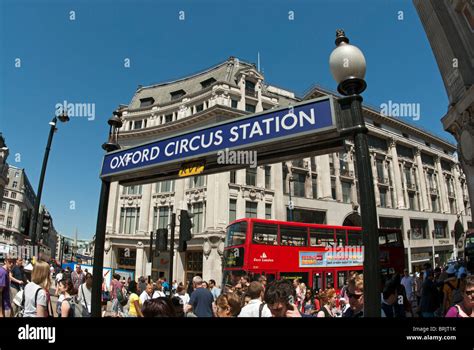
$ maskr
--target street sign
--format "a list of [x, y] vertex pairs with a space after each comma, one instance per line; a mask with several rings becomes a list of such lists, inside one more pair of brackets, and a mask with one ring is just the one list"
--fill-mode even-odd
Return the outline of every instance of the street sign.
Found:
[[269, 110], [259, 113], [234, 119], [152, 142], [113, 152], [107, 153], [104, 157], [101, 174], [102, 180], [136, 183], [142, 183], [169, 178], [177, 178], [184, 162], [205, 162], [206, 167], [198, 172], [208, 174], [246, 167], [246, 164], [217, 164], [218, 152], [233, 150], [257, 151], [257, 164], [267, 164], [304, 156], [322, 154], [341, 150], [345, 143], [337, 128], [333, 98], [329, 96], [321, 98], [302, 102], [291, 107]]

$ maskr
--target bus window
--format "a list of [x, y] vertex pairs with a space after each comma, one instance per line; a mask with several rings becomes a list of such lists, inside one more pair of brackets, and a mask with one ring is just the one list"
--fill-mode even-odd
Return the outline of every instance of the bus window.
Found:
[[363, 241], [362, 232], [360, 231], [353, 231], [349, 230], [347, 231], [348, 235], [348, 245], [351, 246], [361, 246], [363, 245]]
[[340, 289], [345, 285], [345, 282], [347, 278], [347, 272], [345, 271], [338, 271], [337, 274], [337, 288]]
[[277, 230], [277, 225], [271, 224], [267, 224], [253, 223], [253, 236], [252, 241], [254, 244], [275, 245], [277, 244], [278, 231]]
[[334, 277], [332, 273], [331, 272], [327, 272], [329, 273], [326, 273], [326, 289], [329, 288], [334, 288]]
[[280, 279], [284, 279], [288, 280], [293, 281], [296, 279], [298, 279], [306, 285], [308, 285], [308, 272], [280, 272]]
[[296, 246], [307, 246], [307, 228], [303, 227], [298, 227], [286, 226], [280, 225], [280, 233], [281, 245]]
[[276, 277], [277, 276], [273, 273], [264, 273], [264, 274], [267, 279], [267, 285], [272, 282], [275, 281]]
[[315, 246], [332, 247], [334, 246], [334, 230], [332, 229], [318, 228], [310, 228], [310, 242], [311, 246]]
[[223, 278], [223, 287], [226, 286], [230, 286], [232, 287], [239, 283], [241, 277], [247, 275], [246, 271], [240, 270], [226, 270], [228, 271], [224, 271]]
[[321, 274], [322, 273], [314, 273], [313, 276], [313, 289], [316, 290], [323, 289]]
[[225, 244], [226, 247], [245, 244], [245, 240], [247, 231], [247, 222], [239, 222], [231, 225], [227, 227], [227, 230]]
[[346, 230], [336, 230], [336, 238], [337, 246], [341, 247], [342, 246], [346, 246]]

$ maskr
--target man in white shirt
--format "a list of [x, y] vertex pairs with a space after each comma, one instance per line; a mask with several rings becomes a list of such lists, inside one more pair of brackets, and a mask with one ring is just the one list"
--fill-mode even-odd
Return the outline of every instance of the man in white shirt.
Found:
[[272, 317], [271, 311], [269, 309], [267, 305], [262, 302], [262, 300], [264, 293], [263, 285], [259, 282], [255, 281], [251, 282], [248, 288], [247, 295], [251, 297], [251, 301], [247, 305], [243, 307], [238, 317]]
[[84, 283], [79, 287], [78, 294], [78, 298], [81, 303], [83, 307], [83, 317], [91, 317], [91, 303], [92, 281], [92, 275], [89, 273], [87, 273], [85, 279], [85, 283]]
[[412, 276], [410, 276], [407, 269], [404, 270], [404, 275], [401, 280], [401, 283], [405, 288], [407, 298], [411, 303], [413, 299], [414, 285], [414, 281]]

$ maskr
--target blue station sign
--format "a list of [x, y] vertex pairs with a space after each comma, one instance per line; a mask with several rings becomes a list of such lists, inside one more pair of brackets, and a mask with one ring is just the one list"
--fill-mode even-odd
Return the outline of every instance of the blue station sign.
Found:
[[172, 163], [180, 165], [187, 161], [203, 159], [210, 155], [214, 155], [223, 150], [251, 149], [258, 150], [262, 147], [270, 145], [281, 153], [285, 151], [285, 141], [318, 133], [324, 134], [336, 130], [336, 124], [334, 112], [334, 103], [332, 97], [324, 97], [317, 99], [303, 102], [290, 107], [267, 111], [249, 116], [240, 117], [207, 127], [187, 132], [129, 148], [112, 152], [105, 155], [101, 173], [102, 178], [112, 178], [119, 179], [121, 174], [142, 172], [148, 169], [160, 170], [160, 166]]

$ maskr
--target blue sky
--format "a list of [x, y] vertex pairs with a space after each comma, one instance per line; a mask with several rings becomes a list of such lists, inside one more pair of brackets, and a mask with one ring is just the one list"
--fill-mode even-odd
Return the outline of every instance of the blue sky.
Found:
[[[72, 235], [77, 227], [80, 238], [91, 238], [95, 229], [100, 185], [99, 174], [103, 152], [100, 146], [108, 136], [107, 120], [117, 105], [129, 103], [137, 86], [167, 81], [194, 73], [214, 65], [232, 56], [251, 62], [257, 62], [257, 51], [261, 57], [261, 67], [268, 82], [295, 91], [299, 96], [315, 83], [335, 91], [336, 85], [329, 71], [328, 58], [334, 47], [335, 29], [343, 28], [353, 44], [362, 49], [367, 61], [367, 89], [363, 95], [366, 103], [377, 106], [389, 101], [421, 104], [421, 119], [413, 123], [454, 142], [453, 138], [443, 130], [440, 120], [447, 110], [448, 101], [438, 68], [422, 26], [411, 1], [379, 0], [305, 0], [243, 1], [211, 0], [207, 1], [77, 0], [48, 1], [0, 0], [0, 126], [10, 150], [9, 163], [25, 169], [36, 191], [49, 128], [48, 123], [54, 115], [56, 103], [95, 103], [95, 120], [75, 116], [68, 124], [60, 124], [54, 139], [45, 181], [42, 201], [52, 213], [56, 228], [63, 234]], [[130, 58], [130, 68], [123, 67], [125, 58]], [[184, 11], [185, 21], [179, 21], [179, 11]], [[21, 59], [21, 68], [15, 68], [16, 58]], [[289, 21], [289, 11], [294, 11], [294, 21]], [[75, 20], [70, 20], [70, 11], [75, 11]], [[403, 11], [403, 20], [399, 20], [399, 11]], [[71, 201], [76, 202], [74, 211], [70, 206]]]

